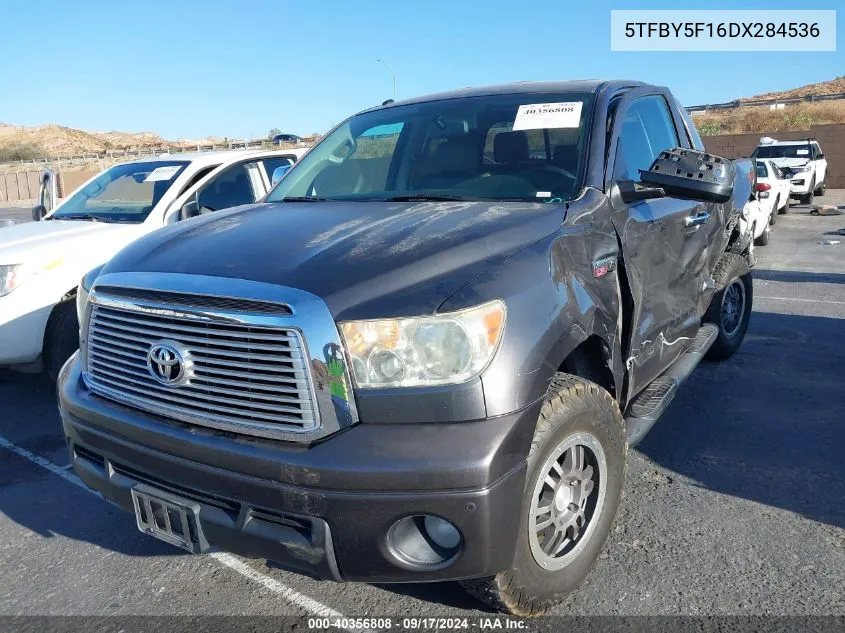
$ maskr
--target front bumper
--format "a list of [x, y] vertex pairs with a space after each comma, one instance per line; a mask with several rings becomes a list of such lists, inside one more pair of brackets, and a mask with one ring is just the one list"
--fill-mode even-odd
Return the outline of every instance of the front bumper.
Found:
[[46, 325], [54, 304], [44, 305], [44, 298], [36, 292], [37, 286], [30, 280], [8, 294], [0, 298], [0, 365], [8, 365], [29, 363], [36, 360], [41, 353]]
[[813, 176], [812, 172], [804, 172], [795, 174], [791, 177], [790, 184], [790, 196], [803, 196], [810, 192], [810, 187], [813, 180]]
[[[515, 414], [482, 421], [435, 424], [358, 424], [307, 447], [223, 433], [159, 418], [100, 398], [88, 391], [81, 379], [79, 359], [66, 364], [59, 381], [60, 410], [75, 473], [89, 486], [127, 511], [132, 511], [131, 488], [140, 483], [198, 502], [203, 533], [210, 546], [250, 557], [264, 558], [318, 578], [347, 581], [391, 582], [457, 579], [490, 575], [511, 566], [523, 493], [527, 454], [541, 402]], [[449, 520], [461, 533], [462, 543], [456, 556], [447, 564], [427, 567], [408, 564], [392, 554], [387, 544], [386, 533], [399, 518], [430, 514]]]

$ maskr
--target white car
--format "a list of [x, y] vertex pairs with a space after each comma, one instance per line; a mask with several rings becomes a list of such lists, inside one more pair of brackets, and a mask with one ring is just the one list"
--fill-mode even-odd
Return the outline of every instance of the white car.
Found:
[[769, 160], [758, 159], [756, 163], [757, 181], [755, 188], [758, 198], [763, 206], [767, 208], [770, 216], [770, 225], [776, 224], [777, 214], [788, 214], [791, 188], [790, 178], [784, 177], [779, 167]]
[[798, 141], [778, 141], [769, 137], [762, 137], [759, 145], [752, 155], [757, 159], [768, 159], [780, 168], [790, 178], [791, 186], [791, 196], [799, 199], [805, 204], [812, 204], [814, 195], [824, 195], [826, 188], [827, 162], [816, 139], [806, 139]]
[[771, 218], [771, 211], [768, 203], [763, 203], [759, 198], [755, 197], [747, 202], [743, 208], [739, 223], [740, 232], [744, 234], [747, 232], [751, 234], [751, 241], [749, 245], [749, 258], [753, 263], [754, 259], [753, 246], [764, 246], [768, 244], [771, 230], [770, 220]]
[[263, 197], [271, 187], [274, 172], [279, 176], [304, 154], [309, 148], [268, 151], [232, 151], [167, 155], [116, 165], [105, 170], [78, 188], [40, 221], [23, 223], [0, 229], [0, 365], [28, 371], [44, 369], [54, 380], [62, 365], [78, 346], [78, 328], [75, 295], [81, 276], [105, 263], [127, 244], [156, 229], [185, 218], [234, 206], [253, 203]]

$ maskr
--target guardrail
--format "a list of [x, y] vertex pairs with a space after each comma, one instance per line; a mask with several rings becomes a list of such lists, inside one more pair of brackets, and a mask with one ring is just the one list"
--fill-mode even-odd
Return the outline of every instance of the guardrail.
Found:
[[0, 170], [9, 171], [13, 168], [22, 168], [26, 169], [52, 167], [64, 167], [85, 164], [95, 161], [106, 160], [121, 161], [148, 156], [158, 156], [165, 153], [171, 154], [250, 149], [282, 149], [308, 147], [313, 143], [308, 142], [298, 143], [288, 143], [263, 140], [254, 141], [230, 141], [226, 143], [190, 145], [175, 145], [169, 144], [120, 150], [109, 150], [104, 152], [44, 158], [0, 162]]
[[834, 93], [836, 94], [818, 95], [810, 95], [802, 97], [795, 97], [779, 99], [753, 100], [738, 99], [730, 102], [690, 106], [685, 107], [688, 112], [705, 112], [711, 110], [716, 110], [729, 109], [747, 106], [759, 106], [781, 104], [791, 104], [805, 102], [816, 102], [821, 101], [845, 99], [845, 93]]

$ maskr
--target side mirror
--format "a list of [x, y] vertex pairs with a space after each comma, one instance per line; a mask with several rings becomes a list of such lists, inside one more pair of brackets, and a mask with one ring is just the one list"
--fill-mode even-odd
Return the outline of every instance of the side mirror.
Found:
[[46, 215], [47, 211], [46, 207], [42, 204], [38, 204], [32, 208], [32, 217], [33, 221], [41, 221], [44, 217]]
[[821, 153], [819, 153], [816, 158], [819, 159], [823, 159], [825, 158], [825, 154]]
[[271, 186], [275, 186], [287, 172], [291, 169], [292, 165], [282, 165], [274, 169], [271, 179]]
[[621, 180], [614, 183], [611, 192], [613, 198], [620, 199], [623, 203], [628, 204], [640, 201], [665, 197], [665, 191], [661, 188], [645, 186], [630, 180]]
[[179, 221], [200, 216], [200, 211], [198, 203], [196, 199], [192, 199], [183, 205], [179, 212]]
[[675, 148], [661, 152], [648, 171], [640, 170], [642, 184], [662, 188], [669, 195], [695, 200], [720, 203], [728, 202], [733, 194], [733, 186], [735, 175], [735, 167], [731, 161], [705, 152], [684, 148]]

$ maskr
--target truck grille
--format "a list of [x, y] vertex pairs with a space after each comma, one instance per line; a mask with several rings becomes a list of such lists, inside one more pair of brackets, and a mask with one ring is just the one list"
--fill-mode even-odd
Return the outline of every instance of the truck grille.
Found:
[[86, 339], [86, 380], [92, 391], [104, 397], [167, 417], [210, 427], [261, 436], [273, 436], [310, 431], [318, 427], [319, 417], [307, 363], [307, 354], [299, 331], [295, 329], [242, 323], [237, 320], [210, 320], [197, 318], [181, 310], [153, 309], [121, 304], [92, 303]]

